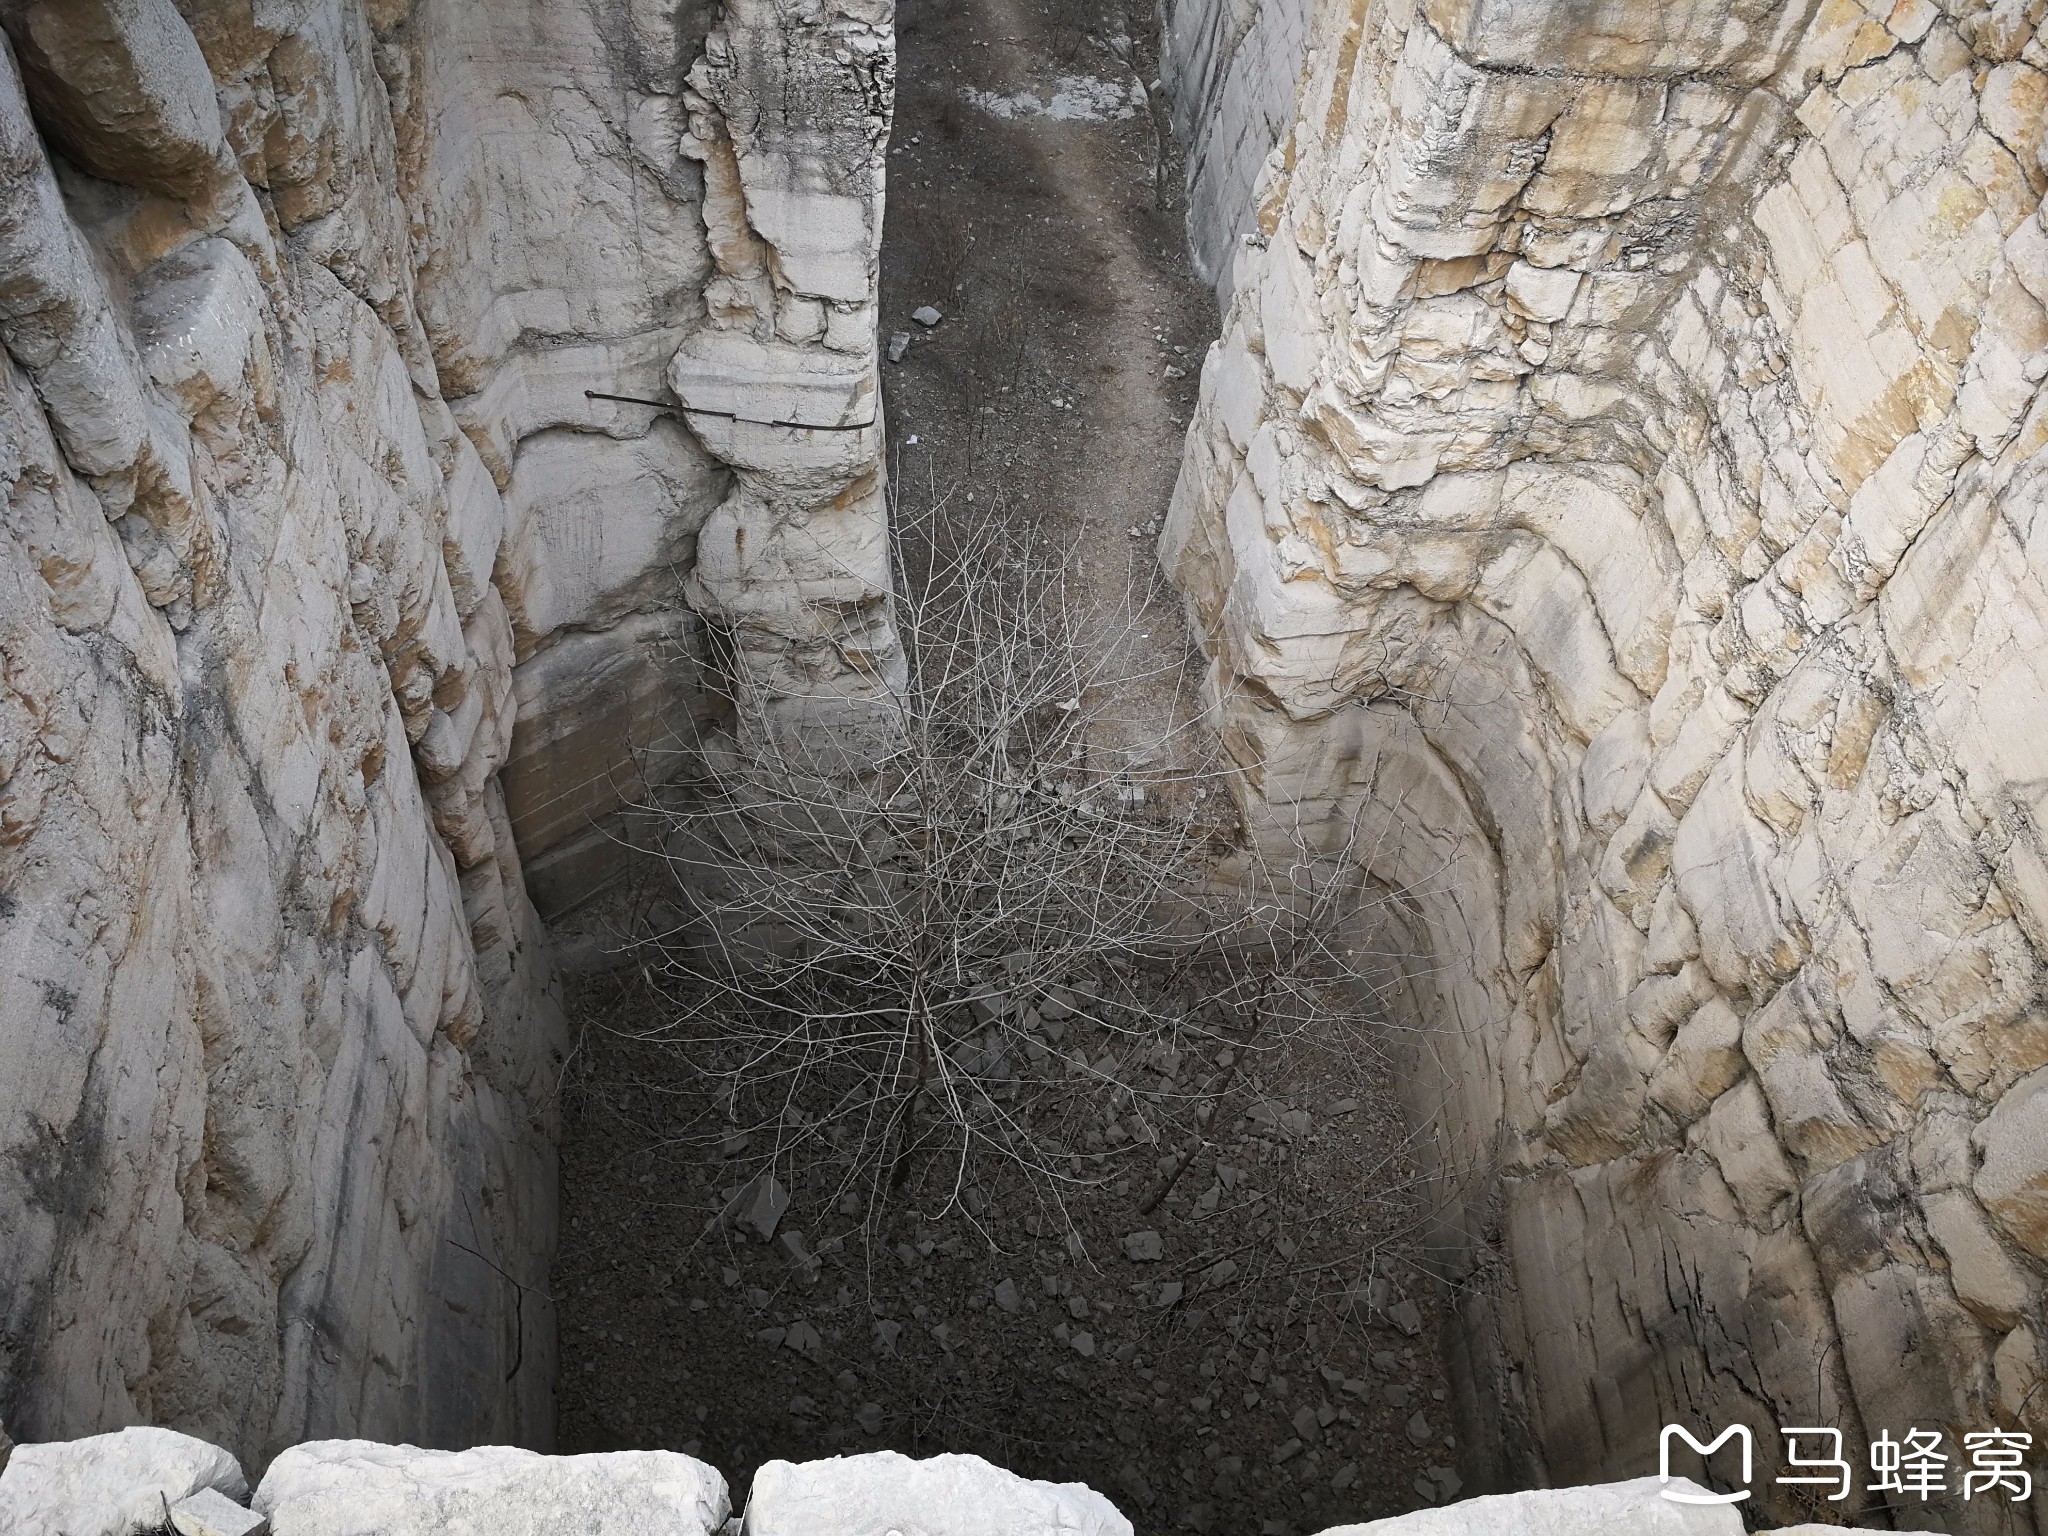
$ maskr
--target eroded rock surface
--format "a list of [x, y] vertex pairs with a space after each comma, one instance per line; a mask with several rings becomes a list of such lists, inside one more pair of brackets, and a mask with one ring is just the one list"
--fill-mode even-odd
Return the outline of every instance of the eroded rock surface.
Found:
[[0, 1528], [19, 1533], [61, 1533], [65, 1536], [130, 1536], [130, 1532], [160, 1528], [166, 1510], [199, 1493], [213, 1493], [232, 1501], [245, 1501], [249, 1490], [241, 1468], [230, 1453], [194, 1437], [155, 1427], [132, 1427], [115, 1433], [21, 1447], [0, 1468]]
[[436, 1532], [497, 1532], [507, 1536], [548, 1536], [571, 1530], [594, 1536], [631, 1536], [658, 1531], [667, 1536], [714, 1536], [730, 1512], [725, 1481], [716, 1470], [688, 1456], [662, 1450], [554, 1457], [497, 1445], [450, 1453], [361, 1441], [329, 1441], [295, 1446], [275, 1459], [250, 1504], [269, 1519], [273, 1536], [423, 1536]]
[[[0, 8], [0, 479], [8, 495], [0, 564], [0, 1407], [15, 1433], [40, 1440], [152, 1419], [194, 1428], [256, 1462], [307, 1436], [364, 1433], [452, 1442], [547, 1439], [555, 1362], [545, 1278], [554, 1230], [552, 1089], [562, 1030], [528, 882], [553, 906], [578, 900], [617, 866], [596, 821], [669, 770], [700, 695], [706, 618], [750, 644], [770, 632], [786, 694], [873, 698], [893, 652], [880, 550], [879, 424], [836, 435], [591, 397], [673, 398], [747, 417], [763, 394], [874, 412], [873, 251], [892, 56], [886, 4], [408, 0], [11, 0]], [[713, 402], [687, 359], [730, 361], [748, 390]], [[808, 519], [798, 555], [777, 531]]]
[[[2043, 584], [2048, 242], [2042, 221], [2043, 8], [2021, 3], [1599, 5], [1396, 1], [1316, 12], [1288, 133], [1267, 162], [1161, 550], [1211, 654], [1214, 710], [1256, 804], [1310, 813], [1407, 906], [1388, 947], [1414, 955], [1401, 1021], [1427, 1029], [1419, 1082], [1469, 1265], [1505, 1258], [1505, 1285], [1467, 1289], [1457, 1343], [1472, 1466], [1522, 1480], [1568, 1483], [1654, 1466], [1656, 1424], [1818, 1424], [1864, 1434], [2009, 1425], [2043, 1434], [2048, 937], [2048, 596]], [[2022, 1511], [1975, 1501], [1957, 1529], [2026, 1530]]]

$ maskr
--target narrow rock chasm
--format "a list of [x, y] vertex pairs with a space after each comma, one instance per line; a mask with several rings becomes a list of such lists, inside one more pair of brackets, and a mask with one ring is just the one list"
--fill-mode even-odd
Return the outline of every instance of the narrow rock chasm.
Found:
[[[1063, 1213], [1015, 1170], [981, 1164], [963, 1192], [938, 1158], [874, 1210], [815, 1169], [769, 1225], [751, 1224], [733, 1189], [770, 1171], [795, 1180], [775, 1133], [734, 1134], [708, 1082], [643, 1031], [676, 1011], [672, 992], [637, 971], [659, 956], [630, 946], [573, 990], [580, 1036], [565, 1083], [561, 1249], [552, 1280], [562, 1339], [560, 1449], [684, 1448], [722, 1468], [740, 1501], [759, 1464], [881, 1449], [976, 1452], [1026, 1475], [1105, 1488], [1143, 1531], [1307, 1530], [1438, 1502], [1459, 1491], [1420, 1166], [1379, 1058], [1337, 1039], [1298, 1038], [1252, 1053], [1210, 1141], [1156, 1210], [1141, 1211], [1214, 1056], [1160, 1067], [1118, 1035], [1076, 1024], [1064, 1047], [1123, 1051], [1132, 1127], [1159, 1121], [1156, 1143], [1076, 1135]], [[1087, 750], [1146, 784], [1195, 783], [1228, 821], [1195, 686], [1201, 665], [1155, 556], [1217, 307], [1186, 256], [1180, 158], [1167, 124], [1150, 13], [1082, 0], [915, 1], [898, 9], [899, 87], [889, 167], [880, 324], [896, 518], [912, 547], [1002, 521], [1064, 552], [1077, 606], [1111, 605], [1130, 622], [1081, 634], [1103, 708]], [[1150, 1009], [1207, 1020], [1226, 1039], [1243, 1026], [1229, 1008], [1205, 1016], [1202, 978], [1150, 969], [1132, 977]], [[660, 874], [609, 909], [622, 925], [634, 902], [664, 908]]]
[[[1780, 1426], [1831, 1424], [1851, 1465], [1908, 1435], [2048, 1434], [2048, 517], [2048, 0], [1161, 0], [1155, 11], [1058, 1], [903, 7], [879, 0], [0, 0], [0, 1456], [0, 1524], [128, 1536], [196, 1477], [236, 1504], [351, 1466], [416, 1513], [350, 1515], [397, 1530], [475, 1466], [534, 1521], [528, 1476], [603, 1504], [592, 1466], [511, 1448], [679, 1446], [748, 1483], [767, 1456], [954, 1447], [1106, 1489], [1148, 1530], [1299, 1530], [1469, 1494], [1630, 1478], [1653, 1501], [1660, 1424], [1754, 1431], [1754, 1517], [2024, 1535], [2046, 1500], [1842, 1498], [1776, 1479]], [[712, 1468], [695, 1466], [663, 1498], [722, 1522]], [[724, 922], [778, 889], [809, 907]], [[1677, 1468], [1730, 1492], [1728, 1458]]]

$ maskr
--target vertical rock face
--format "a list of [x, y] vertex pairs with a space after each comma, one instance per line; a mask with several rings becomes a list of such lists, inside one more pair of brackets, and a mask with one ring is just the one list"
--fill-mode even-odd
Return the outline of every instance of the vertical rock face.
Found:
[[1255, 228], [1254, 194], [1277, 144], [1290, 135], [1298, 80], [1311, 17], [1313, 0], [1168, 0], [1160, 5], [1162, 72], [1172, 86], [1170, 98], [1175, 135], [1187, 148], [1188, 235], [1197, 270], [1227, 304], [1239, 237]]
[[[1222, 340], [1212, 353], [1162, 553], [1209, 648], [1215, 709], [1257, 803], [1311, 813], [1400, 900], [1383, 919], [1415, 963], [1401, 993], [1472, 1278], [1460, 1340], [1473, 1459], [1562, 1483], [1645, 1469], [1658, 1423], [1810, 1425], [1864, 1434], [2009, 1425], [2048, 1433], [2041, 1282], [2048, 1259], [2048, 803], [2048, 409], [2041, 4], [1583, 4], [1551, 0], [1377, 0], [1316, 9], [1289, 130], [1260, 183]], [[1957, 1528], [2016, 1531], [2011, 1508], [1975, 1502]]]
[[[546, 1440], [555, 1360], [545, 1280], [554, 1231], [551, 1100], [562, 1030], [526, 879], [556, 905], [591, 889], [593, 823], [660, 773], [661, 746], [697, 700], [703, 623], [759, 624], [788, 642], [790, 694], [873, 692], [849, 636], [892, 654], [879, 541], [878, 427], [828, 437], [591, 398], [587, 392], [648, 397], [734, 334], [759, 386], [873, 411], [873, 261], [891, 53], [885, 9], [657, 0], [3, 0], [0, 63], [0, 899], [0, 1419], [32, 1440], [158, 1421], [210, 1437], [254, 1462], [306, 1437], [364, 1434], [438, 1444]], [[717, 531], [754, 517], [776, 545], [810, 520], [803, 558]], [[762, 597], [807, 557], [857, 574]]]

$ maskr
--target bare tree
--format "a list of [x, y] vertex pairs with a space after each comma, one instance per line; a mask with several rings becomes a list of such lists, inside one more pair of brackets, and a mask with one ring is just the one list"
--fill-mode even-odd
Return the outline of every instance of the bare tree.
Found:
[[899, 721], [852, 762], [842, 742], [807, 742], [770, 729], [759, 689], [737, 678], [729, 730], [703, 745], [700, 770], [652, 813], [679, 918], [648, 942], [643, 973], [668, 1001], [667, 1017], [641, 1037], [672, 1045], [711, 1088], [720, 1123], [677, 1132], [762, 1159], [767, 1179], [825, 1178], [844, 1211], [873, 1210], [900, 1193], [978, 1216], [987, 1163], [1023, 1174], [1056, 1207], [1064, 1184], [1136, 1170], [1149, 1212], [1198, 1154], [1219, 1102], [1242, 1085], [1247, 1058], [1302, 1028], [1353, 1031], [1360, 1051], [1374, 1050], [1361, 1008], [1368, 969], [1330, 941], [1357, 889], [1351, 851], [1246, 851], [1223, 770], [1205, 754], [1198, 710], [1174, 693], [1187, 669], [1133, 670], [1145, 625], [1178, 624], [1140, 592], [1102, 589], [985, 486], [978, 508], [959, 490], [895, 512], [897, 618], [909, 664]]

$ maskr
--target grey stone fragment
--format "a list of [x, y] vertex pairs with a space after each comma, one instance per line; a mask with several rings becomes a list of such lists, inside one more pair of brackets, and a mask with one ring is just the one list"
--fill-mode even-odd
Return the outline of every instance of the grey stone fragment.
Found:
[[1408, 1436], [1413, 1443], [1419, 1446], [1429, 1444], [1435, 1437], [1435, 1431], [1424, 1413], [1419, 1410], [1409, 1418], [1406, 1428]]
[[204, 1489], [170, 1506], [171, 1524], [180, 1536], [267, 1536], [270, 1524], [265, 1517], [234, 1502], [216, 1490]]
[[1387, 1309], [1385, 1314], [1389, 1322], [1403, 1334], [1410, 1337], [1418, 1336], [1422, 1330], [1422, 1320], [1416, 1304], [1410, 1299], [1404, 1298]]
[[1163, 1255], [1163, 1241], [1158, 1231], [1146, 1230], [1127, 1234], [1122, 1241], [1123, 1250], [1128, 1258], [1137, 1262], [1147, 1262], [1159, 1260]]
[[1120, 1469], [1117, 1476], [1118, 1484], [1129, 1498], [1143, 1508], [1149, 1509], [1157, 1500], [1156, 1493], [1135, 1463], [1127, 1462]]
[[824, 1349], [822, 1338], [814, 1326], [803, 1320], [798, 1320], [789, 1325], [783, 1341], [784, 1346], [814, 1361], [822, 1361]]
[[743, 1189], [739, 1198], [739, 1220], [745, 1226], [754, 1230], [764, 1243], [770, 1240], [790, 1204], [790, 1197], [771, 1171], [762, 1171]]
[[996, 1306], [1005, 1313], [1016, 1314], [1022, 1309], [1022, 1297], [1014, 1279], [1005, 1278], [994, 1287], [993, 1299]]
[[943, 318], [942, 312], [932, 305], [924, 305], [913, 311], [911, 317], [916, 323], [928, 329], [937, 326]]
[[886, 355], [890, 363], [900, 363], [908, 352], [911, 344], [911, 334], [907, 332], [894, 332], [888, 340]]

